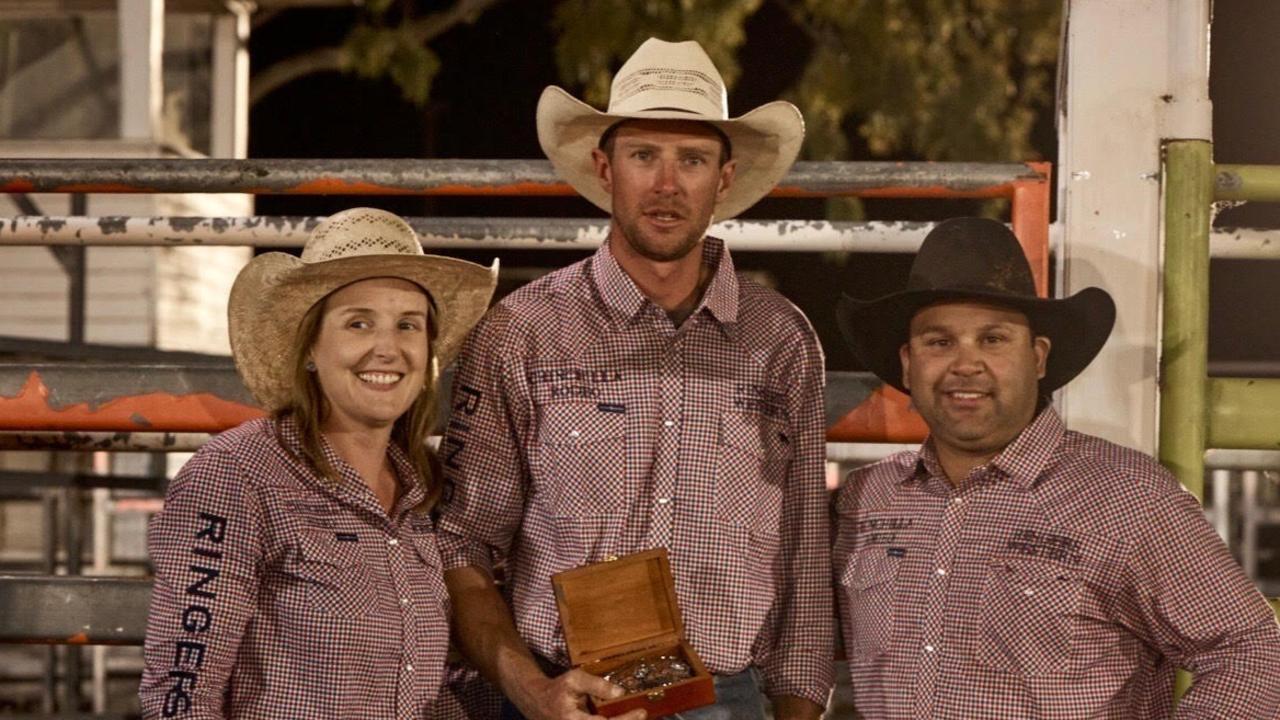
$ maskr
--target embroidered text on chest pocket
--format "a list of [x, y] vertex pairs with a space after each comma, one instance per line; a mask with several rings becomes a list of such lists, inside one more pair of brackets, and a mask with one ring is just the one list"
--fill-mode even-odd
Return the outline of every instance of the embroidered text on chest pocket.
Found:
[[726, 521], [769, 536], [778, 536], [783, 490], [792, 453], [790, 437], [785, 423], [755, 414], [730, 412], [721, 416], [716, 488], [716, 505], [719, 517]]
[[549, 404], [542, 407], [538, 431], [540, 471], [534, 481], [534, 493], [545, 493], [555, 515], [578, 517], [616, 514], [626, 508], [626, 414], [595, 403], [570, 402]]
[[303, 529], [297, 533], [297, 563], [294, 571], [306, 584], [307, 607], [333, 617], [358, 618], [366, 616], [377, 607], [377, 592], [358, 541], [340, 541], [334, 532]]
[[1028, 677], [1067, 672], [1083, 584], [1080, 571], [1053, 563], [1017, 557], [1002, 556], [991, 559], [988, 567], [982, 605], [983, 616], [980, 654], [982, 662], [991, 667]]

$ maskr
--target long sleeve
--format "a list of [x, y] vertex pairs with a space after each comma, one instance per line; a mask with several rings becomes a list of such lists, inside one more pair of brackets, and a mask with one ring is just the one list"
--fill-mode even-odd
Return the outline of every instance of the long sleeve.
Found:
[[1189, 669], [1196, 679], [1176, 710], [1176, 719], [1212, 718], [1267, 719], [1280, 717], [1280, 628], [1270, 608], [1205, 520], [1195, 499], [1188, 493], [1177, 491], [1155, 499], [1138, 553], [1133, 584], [1141, 625], [1137, 630], [1179, 666]]
[[767, 639], [761, 644], [768, 650], [761, 654], [766, 693], [771, 696], [792, 695], [825, 705], [833, 680], [832, 660], [835, 630], [830, 577], [830, 546], [828, 501], [825, 483], [824, 360], [816, 338], [809, 334], [797, 344], [793, 365], [797, 370], [797, 380], [788, 400], [793, 452], [783, 491], [780, 557], [774, 568], [778, 593], [766, 623]]
[[460, 353], [452, 386], [451, 415], [439, 451], [445, 472], [446, 490], [441, 512], [440, 529], [441, 552], [445, 569], [471, 565], [490, 571], [493, 554], [506, 554], [523, 518], [526, 482], [520, 429], [527, 424], [513, 409], [521, 406], [520, 388], [523, 378], [508, 375], [504, 368], [510, 351], [504, 346], [509, 325], [504, 307], [497, 307], [475, 328]]
[[163, 510], [156, 516], [149, 531], [148, 548], [156, 573], [144, 649], [145, 667], [139, 692], [144, 718], [222, 719], [228, 683], [244, 631], [255, 611], [260, 582], [261, 536], [261, 509], [235, 459], [222, 451], [205, 449], [187, 463], [169, 488]]

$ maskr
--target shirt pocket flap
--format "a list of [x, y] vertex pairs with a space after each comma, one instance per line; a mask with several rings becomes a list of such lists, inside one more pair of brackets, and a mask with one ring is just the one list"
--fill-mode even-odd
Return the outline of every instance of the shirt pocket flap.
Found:
[[890, 556], [886, 553], [884, 548], [877, 548], [859, 553], [846, 571], [846, 584], [850, 587], [857, 590], [866, 590], [895, 580], [898, 569], [899, 558]]
[[543, 443], [559, 445], [582, 445], [622, 437], [626, 430], [626, 414], [601, 410], [596, 403], [557, 403], [542, 407], [539, 437]]
[[[358, 534], [336, 532], [332, 530], [303, 529], [297, 533], [297, 547], [302, 562], [339, 567], [349, 567], [361, 564], [363, 558]], [[353, 539], [339, 539], [339, 537]]]
[[740, 413], [725, 413], [721, 418], [721, 426], [720, 431], [722, 444], [732, 447], [757, 458], [788, 458], [791, 453], [790, 437], [784, 423], [755, 415]]
[[1079, 570], [1045, 561], [1025, 558], [995, 557], [990, 560], [990, 575], [993, 592], [1021, 597], [1055, 612], [1068, 613], [1074, 608], [1077, 593], [1080, 587], [1083, 575]]

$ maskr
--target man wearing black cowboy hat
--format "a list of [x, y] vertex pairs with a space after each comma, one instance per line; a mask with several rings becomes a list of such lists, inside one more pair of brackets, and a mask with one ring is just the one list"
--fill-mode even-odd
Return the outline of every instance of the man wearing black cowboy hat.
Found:
[[943, 221], [927, 236], [912, 267], [906, 290], [871, 301], [842, 300], [838, 312], [843, 332], [859, 359], [885, 382], [908, 393], [931, 431], [919, 452], [902, 452], [853, 473], [837, 497], [838, 527], [833, 563], [856, 707], [864, 718], [1170, 718], [1175, 668], [1189, 668], [1196, 680], [1177, 707], [1178, 718], [1280, 718], [1280, 629], [1266, 603], [1205, 520], [1195, 499], [1149, 456], [1065, 428], [1047, 398], [1087, 366], [1110, 334], [1116, 311], [1108, 293], [1093, 287], [1061, 300], [1036, 299], [1030, 269], [1014, 236], [998, 221], [968, 218]]

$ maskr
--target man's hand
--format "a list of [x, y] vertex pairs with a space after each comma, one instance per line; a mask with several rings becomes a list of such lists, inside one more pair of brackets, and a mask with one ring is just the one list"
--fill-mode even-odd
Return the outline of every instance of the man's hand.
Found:
[[[511, 698], [528, 720], [605, 720], [600, 716], [591, 714], [588, 709], [588, 696], [604, 700], [617, 699], [626, 693], [623, 689], [603, 679], [575, 668], [555, 678], [545, 678], [529, 682], [521, 689], [520, 698]], [[646, 712], [638, 709], [617, 717], [616, 720], [645, 720]]]
[[787, 695], [779, 695], [771, 698], [775, 720], [819, 720], [824, 712], [824, 708], [806, 699]]

